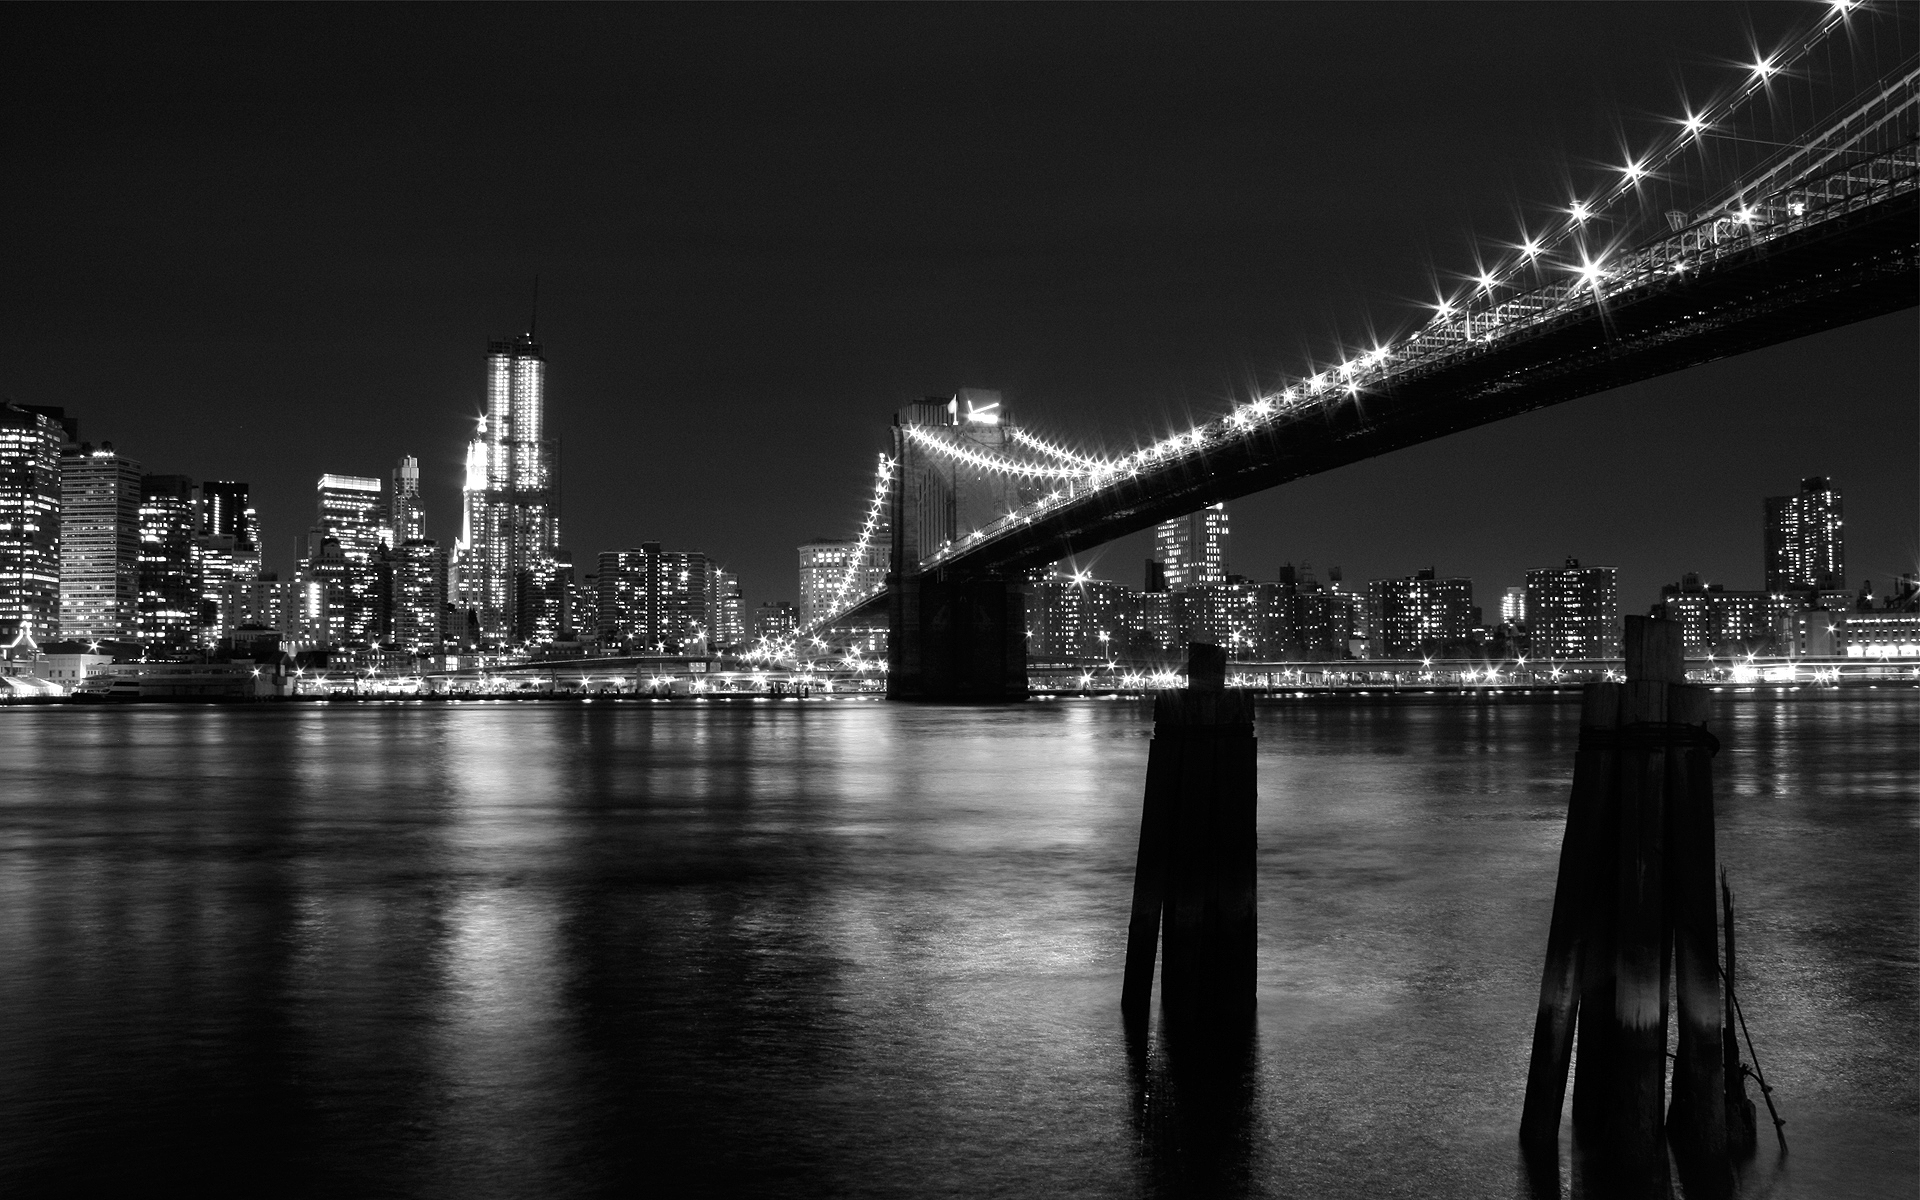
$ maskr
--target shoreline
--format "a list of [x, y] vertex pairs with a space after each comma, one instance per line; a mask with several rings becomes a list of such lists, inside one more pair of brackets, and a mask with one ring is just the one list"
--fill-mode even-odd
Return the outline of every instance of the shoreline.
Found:
[[[273, 706], [350, 705], [438, 705], [524, 703], [615, 706], [804, 703], [887, 702], [883, 692], [818, 693], [804, 696], [722, 692], [693, 695], [563, 695], [508, 692], [470, 695], [356, 695], [273, 697], [169, 696], [105, 698], [101, 697], [23, 697], [0, 700], [0, 709], [50, 707], [109, 708], [133, 705]], [[1439, 704], [1446, 705], [1571, 704], [1579, 702], [1583, 685], [1526, 685], [1511, 687], [1440, 687], [1418, 688], [1360, 687], [1249, 689], [1258, 708], [1298, 704]], [[1894, 698], [1920, 693], [1920, 682], [1894, 681], [1833, 686], [1748, 684], [1704, 684], [1710, 695], [1754, 702], [1828, 702], [1846, 699]], [[1034, 690], [1026, 700], [996, 705], [953, 704], [959, 707], [1006, 707], [1020, 703], [1111, 702], [1150, 702], [1156, 691], [1121, 691]], [[949, 702], [902, 702], [935, 706]]]

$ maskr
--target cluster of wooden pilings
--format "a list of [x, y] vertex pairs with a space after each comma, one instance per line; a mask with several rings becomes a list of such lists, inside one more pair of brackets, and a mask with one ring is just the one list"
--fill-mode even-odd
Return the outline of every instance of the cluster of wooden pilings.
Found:
[[[1721, 989], [1711, 764], [1718, 745], [1705, 728], [1706, 690], [1684, 684], [1678, 622], [1629, 616], [1625, 628], [1626, 682], [1587, 685], [1521, 1127], [1522, 1144], [1531, 1155], [1557, 1155], [1558, 1133], [1577, 1027], [1573, 1117], [1578, 1134], [1596, 1139], [1615, 1194], [1667, 1195], [1669, 1137], [1691, 1193], [1725, 1191], [1731, 1157], [1753, 1148], [1753, 1107], [1745, 1098], [1738, 1048], [1731, 1035], [1731, 992]], [[1679, 1000], [1669, 1106], [1667, 1099], [1669, 984]]]
[[1226, 652], [1222, 647], [1194, 643], [1189, 649], [1188, 687], [1156, 694], [1154, 738], [1150, 749], [1122, 998], [1122, 1012], [1130, 1023], [1144, 1022], [1149, 1010], [1157, 944], [1163, 947], [1162, 1006], [1169, 1021], [1247, 1015], [1255, 1000], [1255, 747], [1252, 696], [1225, 688]]

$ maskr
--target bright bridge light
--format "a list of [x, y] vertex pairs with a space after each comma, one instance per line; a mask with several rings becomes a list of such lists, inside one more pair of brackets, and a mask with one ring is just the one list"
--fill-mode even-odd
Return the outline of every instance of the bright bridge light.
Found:
[[1756, 77], [1764, 79], [1777, 72], [1778, 68], [1774, 63], [1772, 58], [1766, 58], [1752, 65], [1752, 69]]
[[1539, 242], [1530, 238], [1524, 238], [1521, 248], [1524, 255], [1530, 259], [1536, 257], [1542, 248]]
[[1629, 182], [1637, 182], [1644, 177], [1645, 172], [1642, 164], [1638, 162], [1629, 162], [1622, 171]]
[[1695, 115], [1689, 114], [1683, 122], [1683, 128], [1686, 133], [1697, 135], [1707, 129], [1707, 124], [1703, 118]]
[[1570, 213], [1577, 222], [1585, 222], [1591, 215], [1591, 210], [1584, 201], [1575, 201], [1570, 207]]

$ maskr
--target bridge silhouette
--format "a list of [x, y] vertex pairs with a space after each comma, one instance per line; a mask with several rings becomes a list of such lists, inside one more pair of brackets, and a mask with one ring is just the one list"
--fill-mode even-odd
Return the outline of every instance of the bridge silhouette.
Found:
[[[1681, 120], [1658, 148], [1621, 166], [1596, 195], [1564, 206], [1552, 228], [1524, 239], [1433, 306], [1432, 316], [1412, 334], [1359, 349], [1208, 421], [1121, 455], [1086, 452], [1022, 429], [989, 392], [965, 388], [950, 401], [911, 404], [897, 413], [852, 560], [829, 611], [802, 634], [815, 637], [886, 621], [890, 697], [997, 700], [1026, 694], [1022, 573], [1186, 513], [1358, 461], [1552, 405], [1914, 306], [1920, 294], [1920, 69], [1911, 55], [1860, 89], [1858, 5], [1838, 2], [1789, 50], [1751, 64], [1721, 100]], [[1780, 130], [1773, 89], [1803, 85], [1810, 100], [1796, 127]], [[885, 583], [862, 590], [859, 567], [880, 535], [890, 539]], [[1826, 78], [1816, 67], [1840, 34], [1857, 61], [1851, 78]], [[1758, 161], [1743, 147], [1766, 147]]]

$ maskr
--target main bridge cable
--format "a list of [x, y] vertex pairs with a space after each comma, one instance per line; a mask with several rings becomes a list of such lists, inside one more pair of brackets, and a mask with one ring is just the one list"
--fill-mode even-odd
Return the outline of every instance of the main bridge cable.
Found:
[[834, 595], [827, 607], [829, 616], [816, 620], [809, 628], [809, 632], [830, 624], [848, 608], [847, 598], [861, 569], [865, 563], [868, 549], [879, 526], [882, 513], [890, 495], [895, 459], [881, 453], [879, 457], [874, 489], [867, 514]]
[[981, 468], [1004, 474], [1039, 479], [1069, 480], [1086, 478], [1092, 471], [1086, 466], [1053, 466], [1027, 462], [970, 448], [936, 437], [913, 425], [905, 425], [904, 430], [914, 442], [929, 449]]

